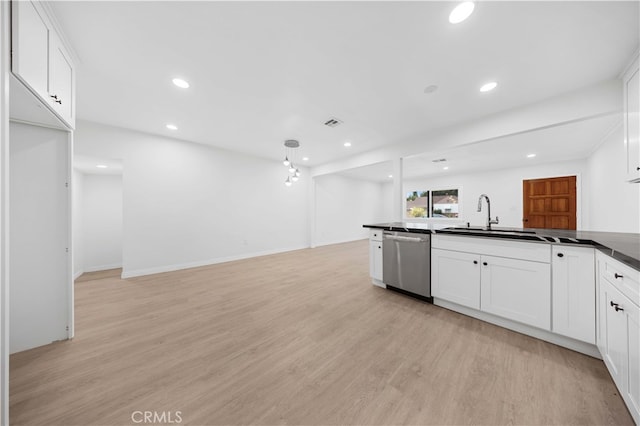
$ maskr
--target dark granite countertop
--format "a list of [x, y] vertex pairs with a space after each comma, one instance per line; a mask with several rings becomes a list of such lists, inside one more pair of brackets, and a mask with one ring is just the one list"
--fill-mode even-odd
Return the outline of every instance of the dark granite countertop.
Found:
[[434, 230], [433, 225], [425, 223], [392, 222], [367, 225], [363, 225], [363, 227], [415, 233], [437, 233], [490, 238], [502, 238], [559, 244], [589, 245], [633, 268], [640, 271], [640, 234], [566, 230], [544, 229], [533, 229], [492, 227], [492, 232], [488, 232], [480, 227], [465, 228], [461, 227], [451, 227]]

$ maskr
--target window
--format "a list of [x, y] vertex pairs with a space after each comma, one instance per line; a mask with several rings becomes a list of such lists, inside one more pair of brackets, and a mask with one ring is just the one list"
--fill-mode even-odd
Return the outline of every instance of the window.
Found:
[[406, 193], [406, 218], [458, 218], [460, 213], [459, 206], [459, 189], [455, 189], [416, 191], [411, 191]]

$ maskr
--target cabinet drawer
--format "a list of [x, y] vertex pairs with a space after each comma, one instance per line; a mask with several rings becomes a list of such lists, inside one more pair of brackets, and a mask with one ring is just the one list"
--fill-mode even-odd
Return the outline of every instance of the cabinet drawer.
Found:
[[640, 272], [598, 251], [599, 274], [608, 281], [635, 304], [640, 306]]
[[464, 252], [473, 253], [480, 253], [486, 255], [546, 263], [550, 263], [551, 255], [551, 248], [549, 244], [545, 243], [526, 242], [510, 239], [503, 239], [485, 238], [469, 236], [446, 236], [437, 234], [432, 237], [432, 247], [434, 248]]
[[382, 229], [370, 229], [369, 238], [373, 241], [382, 241], [382, 237], [383, 231]]

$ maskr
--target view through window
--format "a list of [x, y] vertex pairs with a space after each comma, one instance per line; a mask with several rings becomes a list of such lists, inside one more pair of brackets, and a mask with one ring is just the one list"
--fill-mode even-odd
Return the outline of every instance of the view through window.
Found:
[[458, 197], [459, 193], [459, 189], [448, 189], [444, 190], [409, 191], [406, 195], [406, 218], [459, 218], [459, 202]]

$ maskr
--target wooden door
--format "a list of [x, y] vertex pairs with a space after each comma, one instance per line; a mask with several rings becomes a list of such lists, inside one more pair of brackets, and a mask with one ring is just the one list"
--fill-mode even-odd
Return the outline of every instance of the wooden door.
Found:
[[523, 180], [523, 228], [531, 228], [562, 229], [576, 230], [576, 176], [561, 177], [527, 180]]

